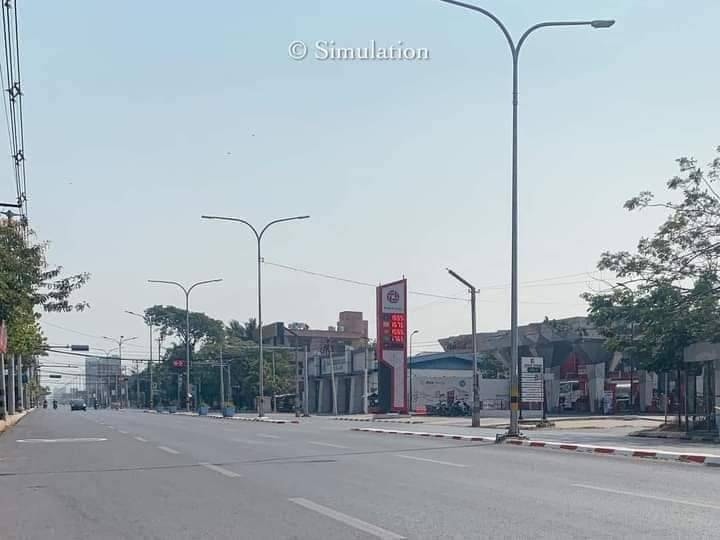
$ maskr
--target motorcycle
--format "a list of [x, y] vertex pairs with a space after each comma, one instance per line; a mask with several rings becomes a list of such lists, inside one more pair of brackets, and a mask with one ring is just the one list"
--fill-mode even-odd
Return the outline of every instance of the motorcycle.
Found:
[[46, 409], [48, 404], [46, 399], [45, 401], [44, 399], [43, 404], [43, 408]]
[[53, 409], [57, 409], [58, 408], [58, 404], [56, 400], [54, 400], [53, 403]]

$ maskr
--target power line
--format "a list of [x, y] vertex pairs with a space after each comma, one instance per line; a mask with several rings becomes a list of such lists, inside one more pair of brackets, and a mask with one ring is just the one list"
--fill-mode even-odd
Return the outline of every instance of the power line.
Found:
[[[319, 272], [304, 269], [288, 265], [266, 261], [264, 260], [264, 264], [300, 273], [347, 283], [357, 285], [371, 287], [375, 288], [377, 285], [370, 283], [357, 280]], [[408, 294], [413, 295], [429, 297], [446, 300], [460, 301], [467, 303], [470, 299], [432, 293], [408, 290]], [[536, 305], [567, 305], [580, 306], [584, 304], [571, 304], [563, 302], [543, 301], [520, 301], [519, 304]], [[500, 302], [496, 300], [478, 299], [478, 302], [496, 304]], [[480, 287], [481, 291], [487, 287]], [[573, 275], [585, 275], [586, 273]], [[549, 279], [560, 279], [558, 278], [546, 278]], [[571, 276], [561, 276], [565, 278]]]

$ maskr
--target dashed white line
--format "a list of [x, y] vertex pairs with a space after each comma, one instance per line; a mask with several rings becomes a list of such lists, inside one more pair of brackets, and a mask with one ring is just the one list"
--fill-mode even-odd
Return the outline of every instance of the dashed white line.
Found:
[[108, 440], [105, 438], [58, 438], [56, 439], [19, 439], [15, 442], [20, 443], [42, 443], [83, 442], [102, 442]]
[[448, 466], [451, 466], [465, 469], [466, 465], [444, 461], [407, 455], [395, 454], [395, 458], [396, 457], [418, 461], [427, 462]]
[[716, 510], [720, 510], [720, 506], [707, 503], [697, 502], [680, 499], [663, 497], [640, 493], [613, 489], [581, 484], [572, 484], [573, 487], [604, 492], [609, 493], [635, 497], [665, 502], [692, 506]]
[[140, 442], [148, 442], [148, 440], [144, 438], [139, 436], [135, 436], [134, 439]]
[[198, 464], [208, 469], [219, 473], [227, 477], [232, 478], [236, 478], [241, 477], [241, 475], [232, 471], [216, 465], [206, 462], [202, 462]]
[[270, 439], [279, 439], [282, 437], [275, 435], [267, 434], [261, 434], [263, 433], [257, 434], [257, 438], [258, 437]]
[[118, 430], [119, 433], [125, 435], [129, 434], [128, 433], [127, 431], [122, 430]]
[[163, 446], [158, 446], [157, 448], [168, 453], [173, 454], [179, 454], [180, 452], [176, 450], [169, 447]]
[[314, 445], [327, 447], [341, 449], [348, 449], [349, 447], [341, 445], [323, 442], [321, 441], [308, 441], [308, 444], [312, 444]]
[[290, 501], [307, 509], [312, 510], [325, 516], [384, 540], [404, 540], [405, 537], [348, 515], [303, 498], [289, 498]]
[[246, 444], [263, 445], [269, 444], [268, 441], [258, 440], [245, 439], [237, 438], [233, 438], [230, 440], [237, 442]]

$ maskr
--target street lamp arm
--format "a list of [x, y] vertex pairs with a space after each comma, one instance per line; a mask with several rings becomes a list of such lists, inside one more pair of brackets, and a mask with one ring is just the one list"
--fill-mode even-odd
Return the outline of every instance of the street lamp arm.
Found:
[[548, 21], [533, 25], [523, 33], [518, 42], [515, 50], [515, 54], [518, 55], [523, 44], [530, 34], [536, 30], [547, 27], [576, 26], [592, 26], [595, 21]]
[[485, 9], [472, 4], [470, 4], [456, 0], [439, 0], [442, 2], [465, 8], [482, 14], [491, 19], [500, 29], [503, 33], [509, 45], [513, 57], [515, 57], [519, 49], [519, 45], [516, 47], [511, 35], [509, 31], [497, 16]]
[[311, 216], [308, 215], [301, 216], [297, 216], [277, 219], [272, 221], [265, 225], [259, 234], [259, 239], [261, 239], [267, 229], [271, 226], [278, 223], [296, 220], [300, 220], [307, 219]]
[[149, 283], [159, 283], [170, 284], [175, 285], [181, 288], [187, 296], [188, 292], [185, 287], [181, 284], [175, 281], [159, 280], [148, 280]]
[[219, 279], [206, 280], [198, 282], [195, 283], [190, 286], [186, 294], [189, 295], [190, 293], [195, 287], [200, 285], [218, 282], [220, 282], [224, 280], [221, 278], [217, 278]]
[[218, 220], [231, 221], [242, 223], [248, 226], [252, 231], [258, 240], [261, 238], [262, 233], [259, 234], [256, 228], [249, 222], [245, 220], [238, 218], [230, 217], [216, 216], [202, 215], [201, 218], [204, 219]]

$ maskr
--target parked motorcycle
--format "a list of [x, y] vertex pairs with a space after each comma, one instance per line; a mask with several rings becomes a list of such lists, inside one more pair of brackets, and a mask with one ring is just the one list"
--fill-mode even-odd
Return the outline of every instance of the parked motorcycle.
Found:
[[46, 409], [48, 404], [46, 399], [45, 401], [44, 399], [43, 404], [43, 408]]
[[58, 408], [58, 404], [57, 400], [53, 400], [53, 409], [57, 409]]

